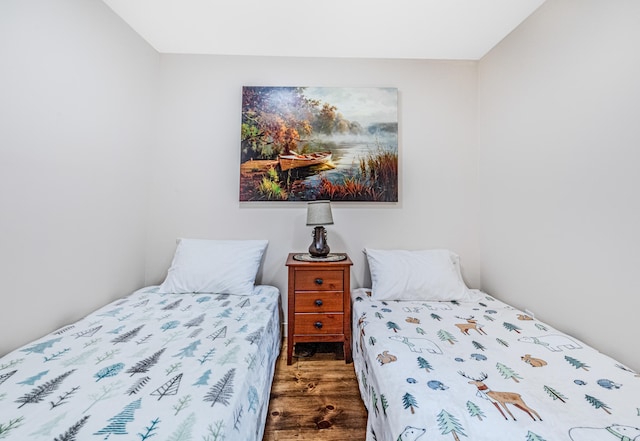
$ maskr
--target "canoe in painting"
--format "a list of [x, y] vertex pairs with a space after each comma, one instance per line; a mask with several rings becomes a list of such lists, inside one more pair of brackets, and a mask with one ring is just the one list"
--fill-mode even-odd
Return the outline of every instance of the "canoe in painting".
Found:
[[298, 154], [294, 153], [288, 154], [282, 154], [278, 156], [279, 163], [282, 171], [285, 171], [290, 169], [322, 164], [329, 162], [332, 157], [332, 153], [329, 151], [325, 152], [319, 152], [307, 154]]

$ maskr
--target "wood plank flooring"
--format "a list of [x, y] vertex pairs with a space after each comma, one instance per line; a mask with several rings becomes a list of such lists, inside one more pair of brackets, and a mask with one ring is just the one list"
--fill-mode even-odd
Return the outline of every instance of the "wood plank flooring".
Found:
[[284, 346], [277, 362], [263, 441], [302, 440], [327, 441], [364, 440], [366, 433], [366, 421], [367, 413], [360, 396], [354, 370], [353, 363], [345, 364], [341, 343], [323, 343], [304, 346], [298, 344], [299, 355], [306, 355], [300, 346], [312, 349], [313, 355], [302, 357], [295, 354], [291, 366], [286, 364], [286, 346]]

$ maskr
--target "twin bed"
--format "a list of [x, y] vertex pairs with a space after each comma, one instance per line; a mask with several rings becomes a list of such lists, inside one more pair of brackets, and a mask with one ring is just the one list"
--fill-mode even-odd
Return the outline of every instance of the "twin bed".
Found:
[[[215, 241], [181, 240], [163, 285], [144, 288], [99, 309], [84, 318], [24, 346], [0, 358], [0, 440], [200, 440], [262, 440], [275, 362], [280, 350], [280, 295], [276, 287], [253, 285], [267, 241]], [[373, 288], [352, 290], [353, 358], [361, 394], [368, 412], [367, 441], [473, 440], [478, 441], [640, 441], [640, 378], [630, 369], [581, 342], [487, 294], [467, 288], [461, 278], [458, 257], [445, 250], [415, 251], [385, 251], [366, 249]]]
[[99, 309], [80, 320], [26, 345], [0, 358], [0, 439], [13, 441], [34, 440], [195, 440], [262, 440], [275, 362], [280, 350], [280, 294], [273, 286], [253, 286], [266, 241], [209, 241], [181, 240], [167, 278], [162, 285], [144, 288]]
[[417, 252], [368, 250], [367, 254], [372, 278], [372, 289], [352, 290], [353, 358], [362, 397], [368, 411], [367, 440], [388, 441], [472, 440], [477, 441], [628, 441], [640, 439], [640, 377], [628, 368], [572, 337], [482, 292], [467, 289], [460, 275], [458, 257], [447, 251], [439, 250]]

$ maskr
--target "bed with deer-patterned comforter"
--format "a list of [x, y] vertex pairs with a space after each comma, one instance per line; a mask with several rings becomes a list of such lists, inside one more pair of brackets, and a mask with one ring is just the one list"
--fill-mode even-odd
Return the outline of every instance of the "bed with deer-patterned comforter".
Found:
[[280, 350], [279, 290], [270, 286], [256, 286], [252, 295], [208, 294], [159, 294], [156, 286], [145, 288], [101, 308], [75, 323], [64, 327], [0, 358], [0, 439], [12, 441], [37, 440], [151, 440], [262, 440], [275, 362]]
[[581, 342], [484, 293], [476, 292], [472, 302], [379, 301], [371, 299], [365, 289], [352, 291], [353, 311], [353, 356], [362, 398], [368, 410], [367, 440], [396, 441], [472, 440], [477, 441], [640, 441], [640, 376], [627, 367]]

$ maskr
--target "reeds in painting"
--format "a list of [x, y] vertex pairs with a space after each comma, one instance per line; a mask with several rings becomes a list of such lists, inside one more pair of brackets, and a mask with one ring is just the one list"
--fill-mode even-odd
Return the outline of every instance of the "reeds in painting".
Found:
[[360, 159], [358, 173], [351, 177], [345, 177], [342, 182], [333, 182], [325, 177], [321, 177], [320, 184], [316, 191], [317, 199], [329, 199], [335, 201], [347, 201], [364, 200], [380, 202], [397, 201], [398, 190], [397, 186], [398, 166], [398, 158], [397, 153], [379, 149], [376, 153], [369, 154], [364, 158]]

